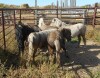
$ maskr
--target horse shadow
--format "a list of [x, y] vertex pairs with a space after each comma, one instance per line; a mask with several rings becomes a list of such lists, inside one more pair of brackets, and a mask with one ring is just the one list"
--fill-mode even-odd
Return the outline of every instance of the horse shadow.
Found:
[[20, 59], [18, 54], [7, 50], [4, 51], [1, 47], [0, 50], [0, 64], [3, 64], [5, 68], [6, 67], [8, 70], [10, 67], [17, 68], [20, 66]]
[[[77, 42], [76, 42], [74, 43], [70, 46], [68, 44], [67, 49], [67, 50], [69, 57], [70, 58], [66, 58], [64, 54], [64, 51], [61, 55], [61, 65], [65, 67], [66, 68], [67, 66], [67, 68], [71, 66], [72, 67], [71, 70], [74, 70], [77, 75], [78, 75], [77, 71], [80, 69], [84, 68], [86, 70], [87, 74], [89, 74], [90, 77], [93, 78], [92, 74], [88, 68], [89, 67], [95, 67], [99, 65], [100, 63], [100, 59], [98, 57], [100, 56], [98, 56], [100, 52], [100, 46], [98, 45], [87, 45], [85, 49], [83, 45], [82, 45], [78, 48], [74, 47], [77, 45]], [[73, 67], [76, 66], [79, 65], [78, 67]]]

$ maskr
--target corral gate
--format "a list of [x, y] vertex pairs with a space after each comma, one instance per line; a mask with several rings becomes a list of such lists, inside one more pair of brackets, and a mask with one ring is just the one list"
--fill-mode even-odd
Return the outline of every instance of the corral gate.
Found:
[[[0, 9], [0, 49], [1, 49], [5, 50], [3, 51], [8, 50], [8, 48], [15, 39], [15, 37], [13, 37], [14, 33], [14, 27], [16, 22], [20, 20], [21, 21], [25, 23], [27, 23], [33, 26], [38, 24], [34, 21], [36, 20], [37, 22], [40, 16], [41, 18], [41, 16], [45, 18], [45, 20], [52, 20], [52, 18], [56, 18], [55, 17], [60, 19], [65, 22], [70, 23], [80, 22], [82, 21], [79, 19], [87, 19], [87, 24], [89, 24], [93, 25], [94, 28], [96, 26], [94, 25], [100, 24], [99, 21], [100, 16], [99, 15], [100, 11], [100, 7], [96, 7], [98, 6], [96, 4], [95, 7], [87, 8], [65, 8], [61, 9], [63, 8], [58, 8], [58, 7], [54, 9], [38, 9], [40, 8], [34, 9]], [[85, 18], [82, 17], [83, 11], [85, 10], [87, 11], [86, 16]], [[34, 11], [37, 11], [37, 14], [35, 14], [36, 12]], [[75, 20], [76, 21], [72, 21], [73, 20], [74, 20], [75, 18]], [[37, 15], [37, 17], [34, 16]], [[70, 22], [69, 20], [71, 19], [71, 20]], [[11, 34], [10, 35], [10, 36], [7, 35]]]

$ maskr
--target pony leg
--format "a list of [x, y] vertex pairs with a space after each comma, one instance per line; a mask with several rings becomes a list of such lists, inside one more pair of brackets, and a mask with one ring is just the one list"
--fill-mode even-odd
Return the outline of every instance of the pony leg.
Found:
[[63, 41], [61, 47], [62, 45], [62, 50], [63, 48], [65, 55], [64, 53], [65, 57], [69, 58], [68, 52], [66, 50], [67, 46], [66, 48], [66, 43], [67, 42]]
[[28, 63], [29, 65], [32, 64], [33, 56], [33, 46], [32, 42], [29, 42], [29, 48], [28, 59]]
[[20, 58], [23, 58], [24, 52], [24, 51], [23, 49], [20, 53]]
[[22, 67], [23, 63], [23, 61], [24, 49], [23, 51], [21, 47], [19, 47], [19, 51], [18, 55], [19, 59], [19, 63]]
[[59, 65], [60, 65], [60, 52], [61, 46], [59, 40], [55, 40], [54, 42], [56, 50], [56, 60]]
[[57, 50], [56, 52], [56, 61], [59, 66], [60, 64], [60, 54]]
[[81, 37], [81, 35], [78, 35], [78, 47], [80, 47]]
[[20, 51], [21, 53], [20, 47], [18, 47], [18, 55], [20, 58]]
[[37, 47], [36, 49], [34, 49], [33, 57], [33, 61], [35, 61], [34, 58], [35, 60], [35, 55], [37, 51]]
[[70, 58], [68, 52], [68, 50], [67, 52], [65, 48], [64, 53], [66, 54], [64, 54], [66, 58]]
[[20, 41], [20, 45], [19, 43], [20, 47], [20, 52], [21, 50], [20, 57], [22, 58], [24, 54], [24, 50], [25, 46], [24, 45], [24, 41]]
[[49, 55], [50, 64], [52, 65], [54, 63], [53, 52], [53, 48], [52, 47], [48, 45], [48, 49], [50, 56]]
[[83, 40], [84, 44], [84, 47], [86, 47], [86, 40], [85, 35], [82, 35]]

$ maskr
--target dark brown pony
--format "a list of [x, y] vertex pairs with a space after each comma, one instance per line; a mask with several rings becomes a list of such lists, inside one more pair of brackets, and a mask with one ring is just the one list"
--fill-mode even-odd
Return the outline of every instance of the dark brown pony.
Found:
[[[62, 29], [60, 30], [61, 29], [51, 32], [50, 33], [48, 36], [47, 40], [48, 44], [48, 48], [50, 55], [50, 62], [52, 63], [53, 62], [52, 58], [54, 54], [54, 50], [56, 50], [56, 61], [60, 66], [60, 55], [61, 47], [63, 49], [66, 54], [65, 42], [65, 38], [68, 40], [66, 41], [71, 41], [71, 31], [68, 29]], [[68, 56], [68, 55], [67, 54], [67, 56]]]
[[40, 31], [39, 27], [36, 26], [32, 27], [23, 23], [20, 21], [19, 20], [17, 24], [16, 22], [15, 29], [15, 36], [17, 41], [19, 52], [18, 54], [22, 57], [23, 53], [24, 55], [25, 43], [24, 45], [25, 41], [27, 41], [27, 39], [28, 35], [32, 32], [39, 32]]

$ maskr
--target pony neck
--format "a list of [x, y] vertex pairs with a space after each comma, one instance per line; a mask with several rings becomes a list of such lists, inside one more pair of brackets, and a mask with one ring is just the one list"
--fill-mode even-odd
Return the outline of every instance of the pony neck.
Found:
[[40, 20], [39, 23], [39, 27], [46, 25], [45, 24], [43, 20]]

